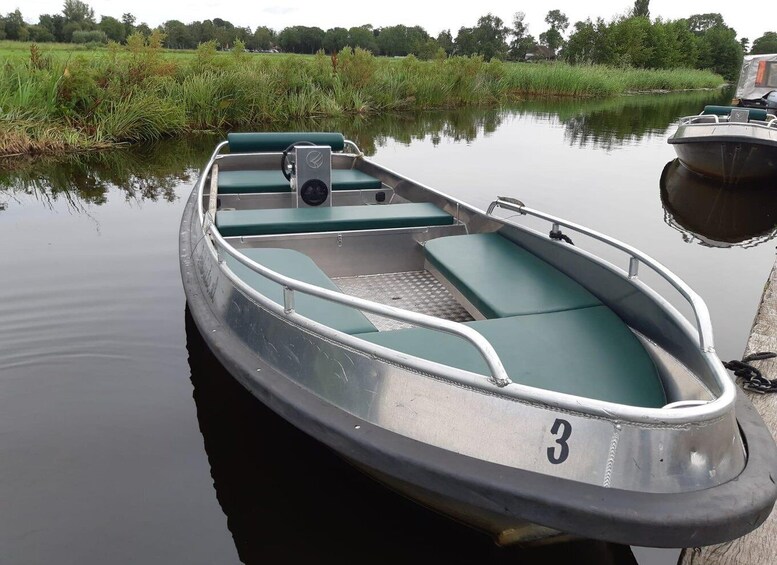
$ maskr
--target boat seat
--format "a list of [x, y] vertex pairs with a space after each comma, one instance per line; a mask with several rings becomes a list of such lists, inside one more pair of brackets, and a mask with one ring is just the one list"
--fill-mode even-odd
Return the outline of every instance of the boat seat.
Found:
[[[257, 170], [219, 171], [218, 182], [218, 194], [236, 194], [282, 192], [291, 192], [290, 183], [279, 170]], [[354, 169], [332, 169], [332, 190], [338, 191], [345, 190], [356, 190], [379, 189], [383, 186], [380, 180], [362, 171]]]
[[[548, 390], [633, 406], [659, 408], [666, 404], [666, 396], [654, 363], [632, 332], [608, 307], [601, 305], [577, 309], [470, 322], [466, 323], [481, 333], [494, 347], [513, 382]], [[422, 328], [396, 330], [358, 334], [362, 339], [411, 355], [484, 375], [490, 374], [484, 360], [475, 347], [461, 338], [443, 332]]]
[[485, 233], [442, 237], [428, 241], [425, 245], [425, 254], [430, 265], [439, 271], [485, 318], [496, 318], [586, 308], [602, 304], [599, 300], [578, 283], [552, 266], [497, 233]]
[[[240, 250], [245, 255], [261, 265], [286, 276], [330, 290], [340, 291], [333, 281], [309, 257], [295, 250], [270, 248], [250, 248]], [[322, 324], [349, 334], [376, 332], [376, 327], [358, 310], [300, 292], [294, 292], [295, 310], [300, 314]], [[229, 254], [225, 254], [226, 263], [233, 272], [254, 289], [278, 304], [283, 305], [283, 287], [245, 266]]]
[[454, 223], [454, 218], [431, 203], [402, 203], [387, 205], [327, 206], [304, 208], [233, 210], [221, 210], [216, 213], [216, 225], [223, 236], [241, 236], [333, 231], [341, 231], [429, 226], [436, 225], [450, 225]]
[[767, 118], [767, 112], [765, 109], [755, 108], [746, 108], [735, 106], [706, 105], [704, 108], [703, 114], [712, 114], [722, 116], [729, 116], [732, 109], [747, 109], [749, 114], [749, 120], [756, 120], [765, 121]]

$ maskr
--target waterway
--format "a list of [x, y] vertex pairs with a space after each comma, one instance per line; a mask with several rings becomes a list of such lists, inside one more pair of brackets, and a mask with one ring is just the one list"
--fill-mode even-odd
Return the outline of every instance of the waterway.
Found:
[[[678, 552], [615, 546], [591, 541], [527, 550], [497, 548], [490, 540], [387, 491], [271, 413], [231, 379], [207, 349], [188, 316], [178, 270], [178, 227], [185, 199], [218, 136], [205, 136], [101, 153], [54, 158], [11, 158], [0, 162], [0, 564], [198, 563], [537, 563], [544, 562], [669, 564]], [[591, 101], [541, 100], [506, 108], [287, 126], [340, 130], [376, 161], [484, 209], [498, 194], [518, 198], [528, 205], [583, 224], [637, 246], [681, 276], [706, 300], [711, 312], [718, 354], [726, 360], [740, 357], [774, 256], [776, 211], [767, 188], [752, 187], [742, 194], [682, 176], [667, 140], [679, 116], [698, 112], [705, 103], [726, 103], [729, 92], [700, 92]], [[590, 246], [625, 267], [624, 258], [606, 249]]]

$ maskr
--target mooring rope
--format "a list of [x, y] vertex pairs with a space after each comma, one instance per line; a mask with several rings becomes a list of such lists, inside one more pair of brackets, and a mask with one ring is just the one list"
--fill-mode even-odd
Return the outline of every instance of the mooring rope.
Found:
[[750, 364], [753, 361], [769, 359], [777, 357], [777, 353], [771, 352], [758, 352], [746, 356], [741, 361], [735, 360], [723, 363], [724, 367], [733, 372], [735, 376], [741, 380], [743, 388], [747, 390], [762, 394], [777, 392], [777, 379], [771, 380], [767, 379], [759, 370]]

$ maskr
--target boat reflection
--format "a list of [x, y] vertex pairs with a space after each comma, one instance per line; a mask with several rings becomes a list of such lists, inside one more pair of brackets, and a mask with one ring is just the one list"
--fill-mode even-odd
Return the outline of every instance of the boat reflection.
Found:
[[683, 234], [684, 241], [690, 243], [695, 241], [702, 245], [712, 247], [753, 247], [774, 238], [777, 231], [777, 204], [773, 184], [764, 182], [733, 185], [695, 174], [675, 159], [665, 166], [661, 176], [660, 185], [661, 200], [665, 211], [665, 223]]
[[637, 564], [628, 547], [592, 541], [581, 541], [529, 549], [499, 548], [487, 537], [425, 509], [390, 491], [359, 472], [328, 449], [274, 414], [233, 379], [208, 349], [187, 309], [185, 317], [187, 343], [194, 401], [218, 501], [224, 512], [241, 561], [246, 564], [265, 563], [335, 562], [404, 563], [531, 563], [560, 562], [623, 565]]

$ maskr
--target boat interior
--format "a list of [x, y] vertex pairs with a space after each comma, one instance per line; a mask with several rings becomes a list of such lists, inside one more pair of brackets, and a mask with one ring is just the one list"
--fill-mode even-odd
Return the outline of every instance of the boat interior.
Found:
[[731, 123], [750, 124], [768, 127], [777, 127], [777, 115], [764, 108], [740, 107], [734, 106], [707, 105], [700, 114], [681, 118], [681, 124], [708, 124]]
[[[574, 278], [533, 252], [515, 227], [363, 159], [357, 148], [336, 134], [230, 134], [228, 154], [215, 155], [204, 183], [201, 204], [225, 240], [247, 258], [281, 275], [351, 296], [463, 324], [476, 330], [492, 344], [513, 383], [634, 407], [659, 408], [705, 404], [722, 394], [718, 383], [704, 371], [691, 370], [666, 349], [631, 326], [612, 307], [613, 302], [590, 284], [595, 277]], [[369, 343], [440, 364], [488, 376], [490, 371], [477, 347], [450, 333], [369, 312], [297, 291], [292, 306], [300, 315]], [[331, 149], [331, 188], [322, 204], [306, 205], [294, 183], [300, 164], [290, 167], [297, 141], [306, 141]], [[288, 299], [285, 289], [227, 253], [220, 254], [227, 267], [253, 289], [279, 305]], [[549, 240], [546, 233], [541, 244], [562, 248], [569, 244]]]

